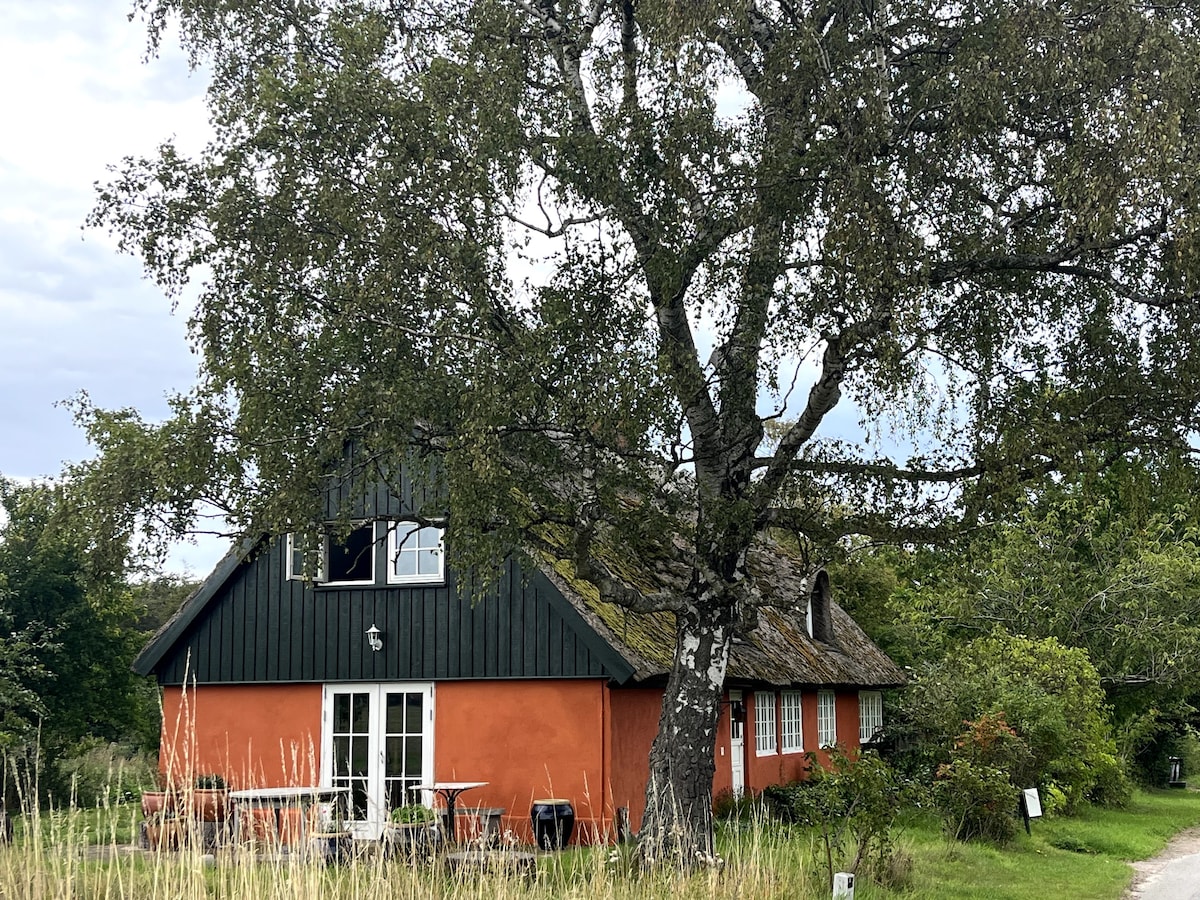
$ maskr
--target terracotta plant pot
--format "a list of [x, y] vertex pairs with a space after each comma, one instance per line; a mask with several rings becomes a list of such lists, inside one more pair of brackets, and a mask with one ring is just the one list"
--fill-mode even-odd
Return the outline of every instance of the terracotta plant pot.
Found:
[[141, 796], [141, 805], [143, 816], [149, 818], [158, 813], [167, 813], [175, 810], [175, 799], [173, 794], [165, 791], [144, 791]]
[[192, 817], [198, 821], [214, 822], [223, 821], [228, 817], [228, 791], [224, 790], [195, 789], [191, 794], [190, 798]]

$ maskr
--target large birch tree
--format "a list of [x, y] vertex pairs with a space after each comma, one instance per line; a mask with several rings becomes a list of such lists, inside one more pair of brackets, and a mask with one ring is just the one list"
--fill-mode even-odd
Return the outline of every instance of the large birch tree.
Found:
[[[774, 529], [790, 529], [813, 560], [847, 534], [914, 539], [985, 520], [997, 502], [1052, 472], [1110, 461], [1149, 443], [1183, 446], [1196, 427], [1197, 308], [1198, 4], [1054, 0], [761, 0], [135, 0], [153, 49], [175, 32], [211, 79], [212, 143], [195, 159], [166, 144], [155, 158], [126, 160], [100, 192], [93, 223], [111, 229], [169, 291], [200, 281], [191, 332], [200, 361], [198, 382], [165, 424], [79, 406], [102, 455], [81, 473], [116, 531], [137, 520], [161, 536], [194, 527], [198, 501], [216, 505], [239, 532], [284, 531], [317, 519], [322, 480], [349, 440], [371, 464], [363, 483], [423, 457], [444, 483], [449, 542], [478, 573], [514, 549], [558, 553], [614, 603], [675, 614], [677, 647], [651, 757], [642, 845], [647, 858], [694, 860], [710, 853], [714, 734], [732, 634], [764, 602], [747, 551]], [[862, 421], [868, 441], [829, 427], [838, 404]]]

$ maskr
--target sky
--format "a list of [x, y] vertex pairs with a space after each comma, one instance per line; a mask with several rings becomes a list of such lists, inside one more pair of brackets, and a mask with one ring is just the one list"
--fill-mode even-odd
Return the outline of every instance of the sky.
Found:
[[[166, 394], [190, 387], [196, 367], [186, 339], [186, 310], [173, 315], [171, 300], [143, 276], [139, 261], [119, 253], [109, 235], [83, 226], [95, 196], [94, 184], [125, 156], [150, 154], [160, 142], [174, 137], [186, 151], [200, 150], [208, 134], [203, 75], [190, 73], [184, 53], [167, 45], [157, 59], [146, 60], [145, 32], [140, 22], [127, 20], [133, 0], [0, 0], [0, 201], [0, 475], [21, 480], [56, 476], [64, 465], [93, 455], [63, 402], [85, 390], [96, 405], [107, 408], [135, 407], [150, 419], [166, 415]], [[168, 562], [171, 569], [204, 576], [224, 551], [224, 545], [213, 541], [179, 547]]]

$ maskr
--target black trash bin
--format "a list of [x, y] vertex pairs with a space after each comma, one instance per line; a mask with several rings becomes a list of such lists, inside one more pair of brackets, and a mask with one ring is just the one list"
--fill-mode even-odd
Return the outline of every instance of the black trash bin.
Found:
[[569, 842], [575, 821], [575, 813], [569, 801], [556, 798], [534, 799], [531, 811], [531, 819], [536, 843], [541, 850], [561, 850]]

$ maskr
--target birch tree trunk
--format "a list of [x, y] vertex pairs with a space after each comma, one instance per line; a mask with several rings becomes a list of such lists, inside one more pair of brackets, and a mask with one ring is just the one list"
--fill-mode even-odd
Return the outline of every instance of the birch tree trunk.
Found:
[[664, 694], [658, 730], [650, 754], [643, 823], [639, 836], [639, 852], [644, 865], [668, 861], [690, 866], [711, 863], [714, 858], [712, 810], [712, 783], [715, 769], [714, 742], [735, 617], [733, 605], [715, 603], [704, 588], [694, 593], [683, 611], [677, 614], [675, 657]]

